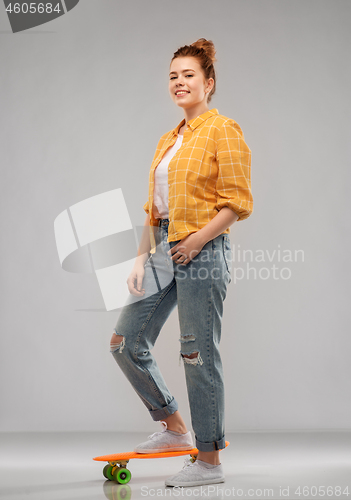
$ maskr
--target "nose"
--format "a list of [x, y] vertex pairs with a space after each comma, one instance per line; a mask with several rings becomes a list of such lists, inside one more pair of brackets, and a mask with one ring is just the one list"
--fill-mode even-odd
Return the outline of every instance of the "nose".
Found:
[[178, 81], [176, 85], [177, 87], [182, 86], [184, 85], [183, 76], [179, 76], [178, 79]]

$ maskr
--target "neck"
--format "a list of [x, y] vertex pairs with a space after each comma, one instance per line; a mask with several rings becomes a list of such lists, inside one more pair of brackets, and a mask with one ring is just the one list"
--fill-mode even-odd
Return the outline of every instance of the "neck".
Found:
[[186, 123], [196, 117], [210, 110], [207, 104], [208, 103], [199, 103], [198, 105], [189, 109], [183, 109]]

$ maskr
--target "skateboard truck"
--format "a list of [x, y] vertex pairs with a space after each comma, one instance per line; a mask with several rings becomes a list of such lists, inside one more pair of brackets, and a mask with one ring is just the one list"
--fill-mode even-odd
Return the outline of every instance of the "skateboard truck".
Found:
[[121, 467], [126, 467], [127, 463], [128, 465], [129, 460], [118, 460], [116, 461], [109, 461], [109, 463], [111, 466], [115, 466], [117, 465]]

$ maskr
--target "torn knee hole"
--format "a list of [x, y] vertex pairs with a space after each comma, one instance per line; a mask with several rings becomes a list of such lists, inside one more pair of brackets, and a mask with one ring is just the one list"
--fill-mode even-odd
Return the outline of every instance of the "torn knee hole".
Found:
[[185, 334], [181, 336], [180, 341], [182, 342], [195, 341], [196, 339], [194, 335], [192, 334]]
[[203, 361], [198, 351], [197, 351], [190, 354], [185, 354], [181, 353], [181, 355], [183, 358], [185, 363], [191, 364], [194, 365], [198, 365], [196, 364], [202, 365], [203, 363]]
[[199, 353], [197, 352], [195, 352], [189, 355], [182, 354], [182, 356], [188, 358], [192, 359], [196, 357]]
[[113, 352], [119, 349], [119, 353], [121, 353], [122, 352], [125, 345], [125, 337], [121, 335], [116, 335], [118, 334], [114, 333], [111, 339], [110, 346], [110, 352]]

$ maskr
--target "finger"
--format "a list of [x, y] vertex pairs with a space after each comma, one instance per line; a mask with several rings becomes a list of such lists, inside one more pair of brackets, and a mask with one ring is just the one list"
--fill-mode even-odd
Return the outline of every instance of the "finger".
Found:
[[185, 248], [184, 245], [179, 246], [177, 245], [172, 248], [170, 249], [172, 250], [168, 251], [168, 253], [171, 252], [173, 254], [177, 252], [181, 253], [181, 249], [184, 249]]
[[145, 292], [145, 290], [144, 289], [140, 291], [138, 291], [134, 286], [133, 288], [129, 288], [129, 290], [132, 295], [139, 296], [143, 296]]
[[135, 285], [135, 290], [139, 293], [143, 293], [142, 284], [143, 278], [138, 278], [137, 280], [136, 278]]
[[175, 255], [173, 260], [175, 260], [177, 262], [182, 262], [182, 261], [185, 256], [179, 252], [178, 251], [176, 255]]
[[137, 277], [135, 276], [129, 276], [129, 278], [127, 280], [128, 287], [129, 293], [136, 296], [140, 296], [144, 295], [144, 289], [143, 289], [140, 291], [136, 289], [136, 283]]
[[183, 255], [181, 255], [177, 260], [177, 262], [184, 262], [187, 258], [187, 256]]
[[191, 260], [192, 259], [188, 258], [184, 261], [183, 261], [182, 265], [187, 265]]
[[177, 260], [179, 256], [178, 253], [180, 252], [177, 252], [175, 253], [171, 256], [171, 260], [175, 261]]
[[140, 276], [137, 277], [136, 283], [137, 281], [136, 289], [140, 291], [142, 286], [143, 276], [138, 275]]

